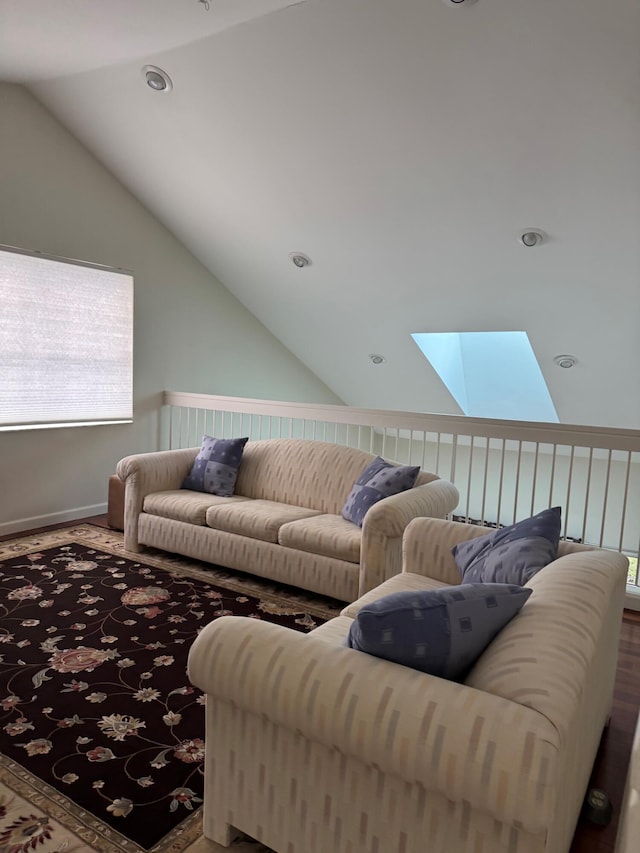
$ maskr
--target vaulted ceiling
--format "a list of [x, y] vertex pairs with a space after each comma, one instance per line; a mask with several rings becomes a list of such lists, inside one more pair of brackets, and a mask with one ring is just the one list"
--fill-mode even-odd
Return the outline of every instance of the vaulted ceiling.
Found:
[[[640, 1], [631, 0], [480, 0], [456, 5], [444, 0], [145, 0], [0, 0], [0, 79], [24, 84], [300, 359], [348, 404], [377, 408], [460, 413], [460, 408], [410, 337], [413, 332], [527, 331], [561, 422], [640, 429]], [[161, 67], [174, 82], [171, 93], [157, 93], [146, 86], [141, 70], [146, 63]], [[531, 228], [543, 231], [544, 241], [533, 249], [521, 245], [520, 235]], [[311, 265], [298, 269], [288, 256], [297, 250], [311, 257]], [[567, 371], [553, 362], [558, 354], [573, 354], [576, 365]], [[374, 366], [369, 355], [382, 354], [386, 361]]]

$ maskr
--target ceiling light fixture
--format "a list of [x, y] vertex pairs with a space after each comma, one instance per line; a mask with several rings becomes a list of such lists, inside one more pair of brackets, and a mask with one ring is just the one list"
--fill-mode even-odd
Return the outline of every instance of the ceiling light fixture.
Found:
[[385, 363], [386, 361], [385, 357], [379, 354], [369, 354], [369, 358], [374, 365], [379, 365]]
[[443, 0], [444, 4], [448, 6], [467, 6], [471, 5], [477, 1], [475, 0]]
[[147, 65], [142, 68], [142, 73], [148, 86], [155, 91], [167, 93], [171, 91], [173, 87], [172, 81], [166, 72], [160, 68], [152, 65]]
[[210, 3], [209, 0], [198, 0], [199, 4], [203, 5], [206, 11], [209, 11], [210, 7]]
[[541, 244], [545, 238], [545, 233], [537, 229], [528, 229], [522, 233], [519, 238], [520, 242], [526, 247], [534, 247]]
[[296, 267], [301, 268], [311, 265], [311, 260], [308, 256], [303, 253], [299, 252], [293, 252], [289, 254], [289, 256]]
[[577, 362], [577, 360], [574, 356], [566, 354], [562, 354], [557, 356], [553, 358], [554, 363], [561, 368], [568, 369], [574, 366]]

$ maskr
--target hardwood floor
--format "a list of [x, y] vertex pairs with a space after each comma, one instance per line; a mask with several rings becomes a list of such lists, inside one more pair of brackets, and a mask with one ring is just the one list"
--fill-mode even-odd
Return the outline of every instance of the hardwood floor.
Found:
[[[640, 706], [640, 612], [625, 610], [622, 625], [613, 706], [610, 724], [603, 737], [593, 769], [590, 786], [603, 789], [613, 804], [613, 818], [606, 827], [596, 827], [583, 818], [579, 821], [570, 853], [613, 853], [630, 753]], [[8, 536], [0, 536], [1, 541], [83, 523], [89, 523], [107, 528], [107, 515], [101, 515]]]
[[103, 514], [84, 518], [58, 524], [36, 528], [8, 535], [0, 535], [0, 541], [7, 541], [25, 536], [76, 526], [80, 524], [87, 523], [106, 528], [108, 528], [107, 515]]

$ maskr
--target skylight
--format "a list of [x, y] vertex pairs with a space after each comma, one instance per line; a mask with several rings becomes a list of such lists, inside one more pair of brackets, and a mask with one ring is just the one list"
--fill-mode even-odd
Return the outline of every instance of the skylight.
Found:
[[559, 422], [557, 413], [526, 332], [521, 331], [510, 332], [412, 333], [412, 338], [443, 381], [465, 415], [472, 417], [526, 421]]

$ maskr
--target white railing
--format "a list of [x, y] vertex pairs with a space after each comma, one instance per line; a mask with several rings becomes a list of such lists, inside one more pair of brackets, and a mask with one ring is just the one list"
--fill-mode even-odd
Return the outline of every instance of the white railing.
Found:
[[165, 391], [160, 445], [166, 449], [199, 445], [203, 433], [223, 437], [247, 435], [251, 438], [297, 437], [355, 446], [405, 464], [416, 464], [456, 484], [461, 498], [453, 516], [488, 525], [507, 525], [547, 507], [561, 505], [563, 513], [563, 538], [620, 551], [631, 557], [629, 582], [640, 590], [637, 561], [640, 544], [640, 432], [628, 430], [469, 418], [465, 417], [365, 409], [334, 405], [296, 403]]

